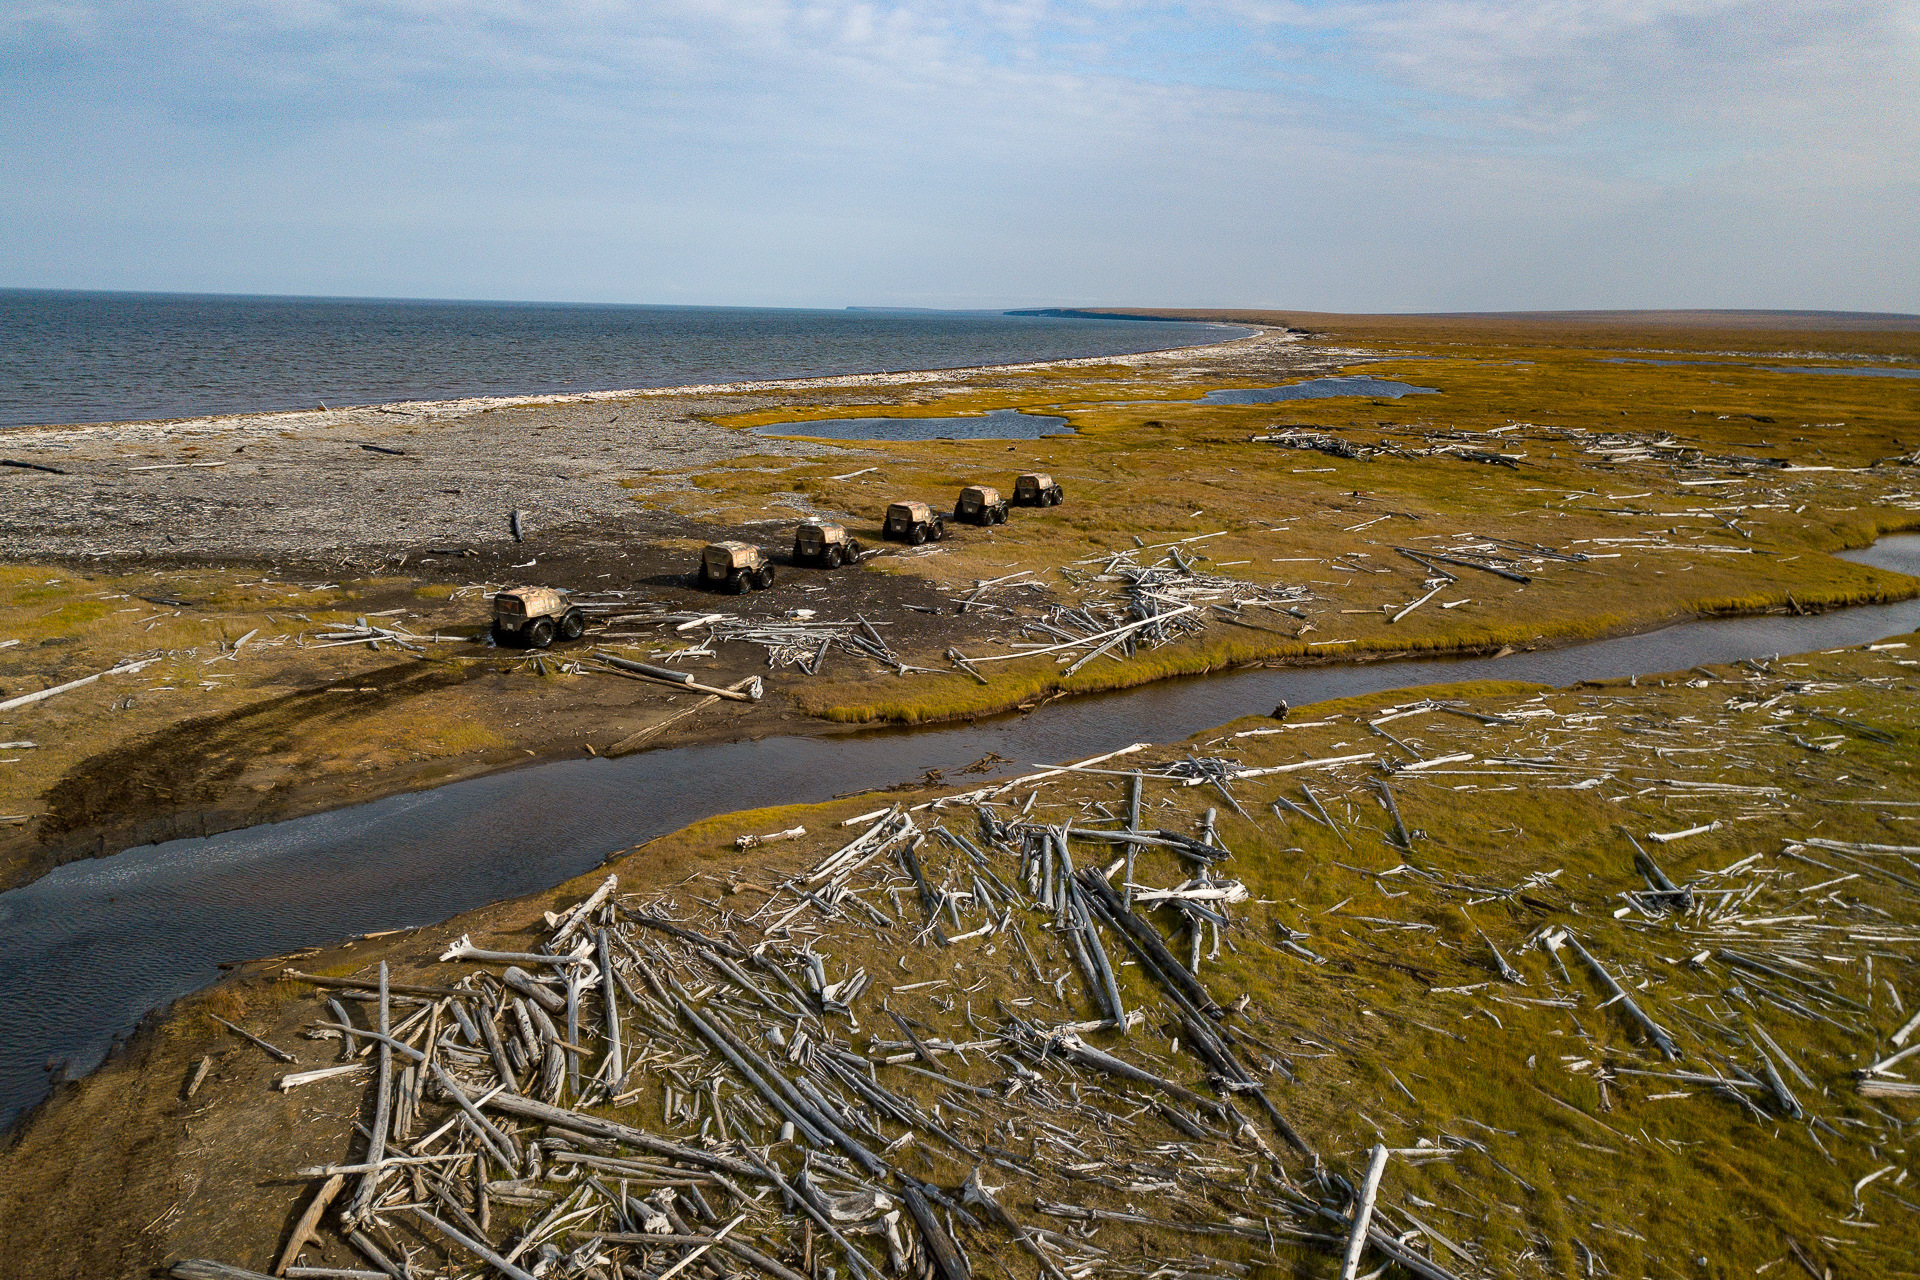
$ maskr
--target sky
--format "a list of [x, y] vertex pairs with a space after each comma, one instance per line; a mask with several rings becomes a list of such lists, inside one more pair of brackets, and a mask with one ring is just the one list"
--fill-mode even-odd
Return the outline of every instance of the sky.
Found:
[[1236, 0], [1182, 4], [1049, 0], [864, 3], [733, 0], [0, 0], [0, 286], [770, 306], [1202, 306], [1371, 311], [1712, 307], [1920, 311], [1920, 0]]

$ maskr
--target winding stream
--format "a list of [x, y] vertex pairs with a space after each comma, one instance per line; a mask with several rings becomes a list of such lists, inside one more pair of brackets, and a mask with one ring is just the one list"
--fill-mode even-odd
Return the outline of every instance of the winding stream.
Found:
[[[1293, 705], [1439, 682], [1490, 678], [1567, 685], [1581, 679], [1686, 669], [1694, 664], [1855, 644], [1920, 628], [1920, 599], [1806, 617], [1763, 617], [1700, 621], [1574, 647], [1476, 659], [1441, 659], [1224, 673], [1056, 703], [1035, 716], [1008, 715], [971, 725], [889, 730], [826, 738], [781, 737], [546, 764], [261, 827], [131, 849], [111, 857], [72, 863], [0, 898], [0, 1127], [44, 1095], [49, 1068], [63, 1063], [69, 1075], [89, 1072], [145, 1012], [215, 979], [217, 963], [270, 955], [361, 933], [431, 923], [492, 901], [539, 891], [593, 867], [606, 856], [725, 809], [822, 800], [857, 788], [890, 784], [927, 768], [956, 769], [993, 750], [1021, 767], [1090, 755], [1135, 741], [1169, 742], [1286, 700]], [[1900, 535], [1844, 558], [1920, 576], [1920, 535]]]

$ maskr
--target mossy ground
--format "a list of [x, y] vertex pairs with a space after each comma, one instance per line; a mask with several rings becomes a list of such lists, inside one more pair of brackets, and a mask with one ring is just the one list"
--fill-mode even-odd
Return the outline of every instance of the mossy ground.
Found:
[[[1849, 649], [1559, 690], [1494, 682], [1406, 690], [1297, 708], [1286, 723], [1251, 717], [1110, 764], [1114, 770], [1207, 755], [1259, 768], [1342, 755], [1474, 759], [1383, 774], [1371, 763], [1252, 778], [1233, 785], [1244, 819], [1213, 789], [1148, 778], [1145, 825], [1195, 834], [1208, 808], [1232, 857], [1217, 868], [1252, 890], [1200, 975], [1217, 1000], [1248, 999], [1226, 1022], [1281, 1111], [1335, 1170], [1354, 1177], [1375, 1142], [1395, 1149], [1380, 1198], [1385, 1223], [1462, 1275], [1716, 1277], [1781, 1274], [1916, 1275], [1920, 1203], [1908, 1184], [1920, 1102], [1859, 1096], [1854, 1077], [1920, 1005], [1920, 923], [1902, 855], [1831, 852], [1806, 840], [1911, 848], [1920, 761], [1919, 635]], [[111, 1066], [30, 1127], [0, 1179], [11, 1256], [58, 1265], [75, 1257], [215, 1256], [258, 1265], [271, 1257], [302, 1198], [278, 1173], [351, 1154], [357, 1084], [329, 1082], [294, 1100], [265, 1088], [279, 1067], [201, 1014], [218, 1011], [285, 1045], [320, 1008], [297, 987], [246, 980], [188, 1002], [130, 1064]], [[984, 1171], [1021, 1219], [1065, 1232], [1039, 1200], [1202, 1223], [1249, 1212], [1266, 1176], [1252, 1150], [1185, 1137], [1145, 1110], [1146, 1092], [1110, 1083], [1049, 1118], [1088, 1160], [1045, 1141], [1014, 1102], [970, 1094], [962, 1111], [934, 1081], [883, 1066], [881, 1081], [927, 1108], [947, 1097], [946, 1121], [970, 1140], [1011, 1152], [1029, 1172]], [[835, 979], [862, 967], [883, 978], [833, 1030], [860, 1053], [894, 1034], [879, 1001], [952, 1040], [974, 1039], [1012, 1007], [1041, 1025], [1098, 1016], [1045, 912], [1016, 907], [1011, 920], [1047, 974], [1069, 974], [1056, 1000], [1005, 933], [944, 948], [905, 941], [920, 923], [909, 882], [894, 869], [879, 876], [905, 891], [904, 930], [807, 917], [808, 935]], [[683, 923], [750, 941], [763, 895], [850, 837], [841, 820], [891, 803], [932, 804], [948, 791], [910, 791], [714, 816], [614, 859], [623, 892], [668, 904]], [[604, 868], [523, 901], [298, 960], [305, 969], [344, 975], [386, 957], [401, 981], [445, 981], [433, 957], [455, 935], [515, 951], [543, 936], [542, 912], [567, 907], [597, 886]], [[1106, 1223], [1085, 1239], [1118, 1257], [1250, 1265], [1259, 1276], [1332, 1276], [1337, 1262], [1323, 1249]], [[62, 1172], [93, 1160], [106, 1099], [143, 1097], [154, 1133], [113, 1115], [112, 1140], [145, 1153], [128, 1195], [127, 1233], [25, 1232], [20, 1224], [86, 1210], [88, 1193]], [[1123, 963], [1122, 998], [1148, 1018], [1131, 1036], [1093, 1032], [1098, 1046], [1206, 1092], [1206, 1068], [1181, 1048], [1161, 992]], [[1757, 1070], [1758, 1026], [1808, 1118], [1791, 1122], [1759, 1091], [1757, 1112], [1703, 1085], [1632, 1073]], [[1086, 773], [1047, 779], [1025, 813], [1033, 822], [1100, 825], [1123, 805], [1123, 779]], [[1539, 945], [1553, 930], [1569, 930], [1675, 1039], [1683, 1058], [1670, 1064], [1572, 953]], [[1696, 895], [1694, 910], [1668, 914], [1648, 905], [1629, 834]], [[951, 1189], [971, 1165], [918, 1142], [892, 1155], [903, 1169]], [[1121, 1168], [1184, 1160], [1214, 1179], [1135, 1187]], [[164, 1097], [202, 1052], [222, 1055], [216, 1076], [192, 1106]], [[969, 866], [934, 839], [920, 851], [930, 880], [965, 884]], [[1031, 1265], [994, 1233], [963, 1237], [976, 1257], [1028, 1275]], [[1149, 849], [1134, 868], [1137, 884], [1173, 885], [1192, 869]], [[962, 1080], [993, 1088], [1005, 1064], [974, 1053], [942, 1059]], [[643, 1126], [665, 1126], [657, 1087], [612, 1114]], [[799, 824], [809, 837], [741, 853], [733, 839]], [[1371, 781], [1390, 786], [1414, 839], [1401, 849]], [[1307, 806], [1309, 786], [1338, 830], [1271, 808], [1282, 797]], [[1732, 967], [1715, 952], [1759, 955], [1802, 983]], [[976, 837], [966, 804], [917, 815]], [[1074, 839], [1080, 863], [1104, 868], [1110, 845]], [[1432, 701], [1509, 724], [1435, 710], [1370, 723]], [[1003, 817], [1023, 808], [1029, 785], [999, 797]], [[1489, 939], [1525, 982], [1501, 981]], [[1661, 844], [1651, 836], [1717, 823], [1719, 827]], [[1178, 919], [1163, 911], [1155, 923], [1179, 947]], [[1430, 1242], [1438, 1233], [1470, 1253], [1466, 1261]], [[335, 1244], [326, 1265], [357, 1265]], [[1446, 1157], [1404, 1155], [1425, 1142]], [[1277, 944], [1294, 938], [1318, 963]]]
[[[384, 578], [300, 582], [220, 566], [137, 574], [30, 565], [0, 565], [0, 639], [21, 641], [0, 651], [0, 700], [153, 658], [131, 674], [105, 675], [93, 684], [0, 714], [0, 739], [36, 744], [0, 752], [0, 816], [33, 821], [40, 841], [146, 808], [219, 803], [228, 790], [257, 796], [324, 778], [499, 756], [507, 741], [460, 693], [462, 663], [443, 646], [419, 665], [356, 645], [314, 649], [317, 636], [372, 611], [422, 632], [471, 630], [472, 607], [429, 585], [421, 595], [412, 580]], [[28, 863], [10, 858], [2, 869], [9, 878]]]
[[[1358, 319], [1323, 340], [1356, 356], [1345, 370], [1437, 389], [1439, 395], [1227, 406], [1198, 403], [1215, 384], [1170, 385], [1132, 370], [1010, 377], [910, 404], [766, 409], [720, 419], [743, 429], [826, 417], [943, 415], [1016, 407], [1066, 415], [1078, 434], [1033, 441], [869, 442], [877, 470], [858, 475], [844, 455], [816, 464], [757, 458], [699, 476], [683, 501], [712, 519], [760, 520], [798, 495], [808, 509], [839, 514], [872, 541], [889, 500], [914, 495], [942, 507], [969, 481], [1009, 485], [1019, 470], [1050, 470], [1070, 491], [1066, 507], [1023, 511], [995, 530], [965, 529], [936, 549], [881, 558], [870, 571], [918, 574], [960, 591], [1000, 575], [1031, 568], [1067, 604], [1083, 595], [1057, 568], [1090, 558], [1202, 535], [1203, 569], [1260, 581], [1306, 583], [1322, 596], [1311, 631], [1294, 639], [1284, 617], [1267, 633], [1220, 623], [1204, 637], [1060, 678], [1051, 659], [995, 665], [988, 687], [963, 675], [875, 681], [866, 677], [812, 680], [795, 692], [802, 708], [829, 719], [923, 721], [1004, 710], [1053, 693], [1101, 690], [1252, 661], [1569, 643], [1700, 614], [1826, 607], [1904, 597], [1920, 588], [1909, 578], [1833, 560], [1826, 554], [1920, 522], [1912, 470], [1874, 464], [1920, 447], [1920, 397], [1909, 380], [1771, 372], [1755, 364], [1831, 365], [1920, 356], [1920, 335], [1448, 324], [1390, 325]], [[1588, 564], [1545, 563], [1525, 587], [1466, 569], [1444, 595], [1456, 608], [1425, 607], [1393, 626], [1382, 609], [1416, 599], [1425, 571], [1391, 549], [1434, 544], [1469, 532], [1597, 554]], [[1470, 443], [1519, 456], [1517, 469], [1440, 456], [1353, 460], [1247, 442], [1279, 423], [1314, 427], [1360, 445], [1421, 449], [1450, 432], [1500, 433]], [[1799, 469], [1607, 460], [1579, 432], [1673, 439], [1705, 454], [1784, 459]], [[1596, 541], [1650, 536], [1672, 544], [1656, 552]], [[1620, 362], [1699, 359], [1703, 365]]]
[[[1516, 723], [1497, 726], [1435, 710], [1380, 726], [1424, 757], [1473, 753], [1450, 770], [1388, 775], [1414, 846], [1401, 850], [1364, 767], [1311, 771], [1236, 784], [1243, 819], [1211, 788], [1147, 781], [1145, 824], [1197, 834], [1202, 809], [1215, 809], [1229, 874], [1254, 891], [1203, 976], [1217, 999], [1250, 998], [1237, 1020], [1280, 1108], [1334, 1166], [1355, 1178], [1375, 1142], [1401, 1151], [1425, 1142], [1460, 1153], [1445, 1161], [1394, 1161], [1385, 1198], [1475, 1252], [1478, 1268], [1434, 1252], [1462, 1273], [1563, 1276], [1592, 1274], [1741, 1276], [1792, 1265], [1795, 1247], [1834, 1274], [1916, 1274], [1920, 1202], [1898, 1182], [1856, 1201], [1853, 1183], [1887, 1165], [1906, 1172], [1920, 1103], [1859, 1097], [1851, 1073], [1880, 1055], [1920, 1001], [1920, 916], [1898, 880], [1849, 859], [1840, 876], [1792, 856], [1802, 838], [1914, 846], [1920, 740], [1913, 636], [1901, 648], [1786, 657], [1764, 675], [1735, 665], [1567, 691], [1487, 683], [1406, 690], [1295, 709], [1292, 729], [1253, 717], [1106, 768], [1192, 755], [1226, 755], [1252, 768], [1364, 752], [1408, 762], [1368, 721], [1426, 698]], [[841, 924], [813, 942], [836, 977], [862, 967], [902, 986], [945, 977], [975, 1013], [1039, 995], [1027, 1016], [1066, 1022], [1100, 1017], [1077, 977], [1059, 1004], [1032, 983], [1005, 937], [946, 952]], [[740, 881], [773, 883], [807, 859], [785, 848], [761, 868], [726, 849], [734, 835], [807, 824], [815, 859], [843, 839], [835, 823], [865, 806], [854, 800], [728, 815], [647, 845], [626, 862], [713, 860], [671, 897], [682, 913], [717, 924], [760, 902]], [[1753, 1070], [1757, 1022], [1815, 1084], [1794, 1087], [1812, 1123], [1754, 1113], [1707, 1088], [1629, 1072]], [[1100, 1247], [1170, 1258], [1206, 1253], [1297, 1275], [1333, 1274], [1324, 1252], [1260, 1248], [1109, 1225], [1092, 1238]], [[1815, 965], [1821, 989], [1858, 1005], [1838, 1027], [1769, 1000], [1797, 995], [1792, 985], [1695, 957], [1720, 946]], [[1149, 1010], [1148, 1031], [1096, 1037], [1103, 1047], [1191, 1084], [1205, 1069], [1156, 1034], [1165, 997], [1127, 965], [1119, 971], [1126, 1004]], [[1764, 894], [1747, 910], [1668, 915], [1634, 906], [1626, 891], [1644, 890], [1628, 834], [1713, 907], [1758, 884]], [[1531, 946], [1550, 928], [1568, 928], [1679, 1041], [1684, 1060], [1669, 1065], [1570, 951]], [[1093, 825], [1125, 808], [1123, 780], [1084, 775], [1043, 786], [1030, 820]], [[1209, 1210], [1099, 1189], [1096, 1180], [1062, 1171], [1020, 1188], [1018, 1195], [1205, 1221]], [[889, 1005], [960, 1040], [976, 1037], [944, 996], [891, 995]], [[1039, 913], [1015, 914], [1047, 972], [1072, 966]], [[1192, 872], [1165, 852], [1146, 851], [1135, 872], [1141, 884], [1174, 885]], [[1303, 781], [1335, 819], [1336, 831], [1273, 808], [1280, 796], [1309, 807]], [[1141, 1122], [1125, 1141], [1142, 1150], [1182, 1135]], [[1500, 981], [1482, 930], [1524, 977], [1524, 986]], [[936, 885], [949, 872], [947, 852], [931, 841], [921, 855]], [[930, 1106], [941, 1090], [905, 1076], [887, 1082]], [[922, 818], [975, 834], [965, 807]], [[991, 1084], [994, 1068], [947, 1060], [962, 1079]], [[1717, 822], [1720, 828], [1664, 845], [1649, 836]], [[1326, 961], [1316, 965], [1274, 945], [1289, 934]], [[1109, 846], [1076, 840], [1082, 864], [1104, 865]], [[1559, 759], [1557, 772], [1501, 766], [1505, 758]], [[1715, 873], [1756, 854], [1763, 868], [1722, 879]], [[1829, 943], [1809, 944], [1794, 928], [1817, 918]], [[1806, 690], [1765, 711], [1756, 705], [1789, 686]], [[937, 1181], [954, 1175], [939, 1158], [916, 1169]]]

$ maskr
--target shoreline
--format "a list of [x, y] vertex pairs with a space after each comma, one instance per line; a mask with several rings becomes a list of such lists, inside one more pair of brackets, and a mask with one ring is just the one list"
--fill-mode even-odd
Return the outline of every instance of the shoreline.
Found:
[[1206, 327], [1249, 329], [1253, 332], [1216, 341], [1107, 356], [1073, 357], [1056, 360], [762, 379], [705, 384], [372, 402], [312, 409], [270, 409], [166, 418], [105, 420], [96, 422], [17, 424], [0, 428], [0, 439], [9, 439], [9, 433], [80, 433], [139, 428], [248, 428], [271, 424], [312, 426], [337, 425], [344, 415], [372, 412], [436, 418], [457, 417], [485, 411], [545, 405], [600, 404], [630, 400], [740, 395], [758, 392], [837, 390], [918, 385], [950, 379], [1125, 364], [1143, 368], [1191, 353], [1220, 351], [1277, 336], [1280, 343], [1299, 342], [1284, 326], [1181, 320]]

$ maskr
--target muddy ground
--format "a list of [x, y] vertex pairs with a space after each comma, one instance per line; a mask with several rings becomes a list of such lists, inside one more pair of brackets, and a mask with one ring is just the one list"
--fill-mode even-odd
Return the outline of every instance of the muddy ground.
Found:
[[[598, 753], [703, 697], [607, 674], [583, 679], [545, 676], [530, 666], [526, 650], [490, 646], [480, 624], [488, 605], [480, 589], [448, 601], [421, 598], [422, 586], [520, 581], [535, 574], [508, 565], [537, 552], [540, 582], [592, 584], [634, 605], [663, 606], [674, 613], [731, 612], [778, 622], [798, 600], [828, 616], [909, 621], [913, 647], [937, 647], [974, 628], [961, 623], [929, 582], [919, 577], [796, 566], [786, 554], [776, 556], [785, 591], [734, 600], [690, 585], [685, 547], [736, 532], [667, 516], [617, 511], [598, 525], [535, 534], [527, 546], [488, 546], [467, 557], [413, 559], [403, 579], [370, 583], [356, 590], [349, 612], [424, 633], [463, 637], [460, 643], [431, 646], [425, 657], [391, 649], [375, 654], [358, 646], [264, 657], [278, 668], [234, 703], [203, 714], [168, 712], [155, 705], [151, 728], [127, 734], [141, 703], [86, 727], [79, 741], [101, 748], [74, 761], [46, 788], [37, 820], [0, 829], [0, 865], [7, 883], [23, 883], [70, 859], [105, 855], [131, 846], [257, 825], [503, 769]], [[794, 709], [782, 681], [773, 680], [760, 703], [717, 702], [659, 732], [650, 747], [733, 740], [794, 731], [794, 722], [810, 719]], [[596, 621], [581, 642], [554, 644], [543, 659], [564, 664], [607, 645], [643, 658], [654, 644], [685, 648], [669, 625]], [[726, 685], [766, 671], [761, 649], [735, 644], [684, 666], [706, 684]], [[431, 742], [408, 742], [401, 726], [466, 720], [484, 731], [477, 750], [438, 751]], [[191, 589], [175, 596], [177, 575], [204, 569], [149, 565], [155, 593], [196, 613]], [[37, 707], [33, 732], [49, 739], [39, 752], [60, 751], [46, 721], [69, 710]], [[280, 562], [270, 568], [294, 580], [326, 566]]]

